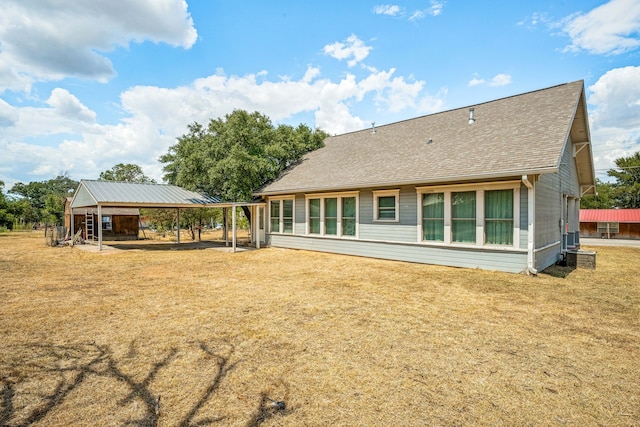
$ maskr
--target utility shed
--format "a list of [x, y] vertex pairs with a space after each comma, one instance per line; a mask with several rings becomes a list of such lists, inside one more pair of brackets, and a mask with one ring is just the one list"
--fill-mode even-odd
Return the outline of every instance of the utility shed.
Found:
[[[98, 216], [97, 207], [74, 208], [73, 211], [70, 206], [72, 198], [68, 197], [65, 203], [65, 226], [69, 231], [72, 227], [75, 231], [82, 230], [82, 236], [86, 241], [87, 237], [87, 229], [96, 230], [100, 227], [102, 227], [103, 236], [105, 240], [136, 240], [139, 238], [140, 222], [140, 212], [138, 208], [117, 207], [115, 208], [102, 208], [102, 216]], [[73, 228], [71, 223], [73, 217]], [[97, 234], [93, 237], [97, 238]]]
[[614, 239], [640, 239], [640, 209], [581, 209], [580, 214], [580, 233], [582, 237]]
[[[102, 242], [108, 235], [105, 223], [110, 220], [107, 212], [116, 212], [117, 210], [128, 209], [153, 208], [175, 209], [179, 219], [180, 209], [193, 208], [220, 208], [233, 210], [233, 244], [234, 250], [236, 243], [235, 211], [237, 206], [247, 206], [256, 211], [265, 203], [243, 203], [221, 202], [220, 199], [172, 185], [149, 183], [138, 183], [92, 180], [81, 180], [79, 185], [69, 205], [72, 210], [94, 212], [98, 219], [97, 222], [87, 221], [86, 238], [93, 241], [96, 236], [101, 249]], [[75, 229], [75, 222], [70, 222], [72, 235]], [[180, 241], [180, 229], [178, 228], [178, 244]], [[91, 224], [102, 224], [94, 228]], [[259, 242], [255, 242], [257, 247], [261, 246]]]

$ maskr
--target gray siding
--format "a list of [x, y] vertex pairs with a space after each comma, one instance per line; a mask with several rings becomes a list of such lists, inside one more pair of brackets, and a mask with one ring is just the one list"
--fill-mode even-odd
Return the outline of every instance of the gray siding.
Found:
[[562, 155], [562, 158], [560, 166], [560, 178], [561, 191], [562, 193], [576, 198], [580, 197], [580, 189], [575, 158], [573, 155], [573, 146], [570, 140], [569, 140]]
[[541, 248], [561, 240], [561, 227], [560, 222], [562, 214], [562, 196], [560, 192], [560, 178], [559, 174], [544, 174], [535, 184], [535, 198], [536, 202], [535, 211], [536, 222], [535, 229], [535, 248]]
[[535, 268], [539, 271], [541, 271], [548, 267], [552, 265], [561, 259], [561, 245], [559, 242], [557, 245], [553, 245], [539, 251], [536, 251], [535, 258]]
[[520, 187], [520, 229], [519, 234], [520, 248], [526, 250], [528, 246], [528, 189], [523, 183]]
[[527, 253], [522, 251], [494, 250], [475, 248], [436, 247], [417, 244], [377, 242], [327, 238], [317, 238], [305, 236], [281, 235], [268, 235], [268, 241], [271, 246], [360, 256], [401, 261], [469, 268], [478, 268], [488, 270], [496, 270], [515, 273], [520, 273], [525, 271], [527, 263]]
[[399, 223], [393, 222], [374, 222], [373, 192], [369, 190], [360, 191], [359, 234], [359, 238], [365, 240], [381, 240], [399, 242], [417, 242], [418, 237], [417, 232], [417, 195], [415, 187], [404, 187], [400, 189], [399, 206]]

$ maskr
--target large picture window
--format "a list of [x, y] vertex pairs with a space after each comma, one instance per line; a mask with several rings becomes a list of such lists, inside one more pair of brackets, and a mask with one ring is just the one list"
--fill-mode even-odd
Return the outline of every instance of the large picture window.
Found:
[[514, 214], [513, 204], [514, 198], [512, 189], [506, 189], [504, 190], [494, 190], [485, 192], [485, 243], [489, 244], [504, 245], [513, 245], [513, 212]]
[[504, 181], [490, 183], [447, 185], [417, 187], [418, 217], [417, 237], [419, 242], [427, 244], [454, 245], [458, 244], [480, 246], [488, 245], [520, 248], [520, 202], [521, 181]]
[[472, 243], [476, 242], [476, 191], [467, 191], [465, 192], [455, 192], [451, 194], [452, 241], [457, 242]]
[[444, 193], [422, 194], [422, 239], [426, 241], [444, 241]]
[[281, 233], [292, 234], [294, 230], [294, 198], [288, 198], [286, 199], [274, 199], [270, 200], [269, 210], [270, 218], [270, 233]]
[[322, 236], [351, 237], [357, 237], [357, 193], [353, 192], [347, 193], [335, 193], [307, 195], [307, 233]]

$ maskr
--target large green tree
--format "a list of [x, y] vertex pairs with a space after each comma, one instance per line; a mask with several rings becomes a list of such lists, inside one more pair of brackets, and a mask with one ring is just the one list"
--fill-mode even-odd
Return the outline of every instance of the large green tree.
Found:
[[[196, 122], [188, 126], [189, 132], [181, 136], [178, 140], [160, 160], [164, 165], [164, 179], [169, 183], [179, 185], [191, 190], [202, 191], [212, 196], [218, 196], [224, 201], [250, 201], [254, 191], [274, 179], [285, 169], [301, 159], [304, 154], [322, 146], [327, 134], [319, 130], [313, 130], [302, 124], [296, 127], [284, 125], [274, 126], [269, 118], [257, 112], [249, 113], [243, 110], [236, 110], [222, 118], [212, 119], [206, 127]], [[245, 214], [250, 221], [249, 211], [245, 208]]]
[[583, 209], [609, 209], [615, 207], [616, 203], [612, 195], [614, 187], [613, 183], [606, 182], [596, 179], [596, 183], [597, 195], [588, 195], [581, 198], [580, 203], [580, 207]]
[[13, 220], [14, 220], [13, 216], [10, 212], [9, 207], [9, 203], [4, 193], [4, 182], [0, 180], [0, 229], [5, 228], [12, 228]]
[[110, 169], [100, 173], [99, 179], [103, 180], [127, 182], [142, 183], [155, 183], [155, 181], [144, 174], [142, 169], [139, 165], [128, 163], [127, 164], [119, 163], [114, 166]]
[[613, 198], [615, 199], [616, 207], [623, 208], [640, 208], [640, 152], [637, 152], [630, 156], [616, 159], [615, 162], [617, 169], [610, 169], [607, 174], [616, 179], [612, 193]]
[[57, 222], [62, 223], [64, 214], [64, 201], [65, 197], [72, 195], [74, 190], [78, 187], [78, 182], [72, 179], [65, 172], [50, 180], [33, 182], [26, 184], [19, 182], [14, 185], [8, 192], [12, 194], [18, 195], [20, 200], [25, 200], [29, 206], [29, 210], [35, 218], [36, 221]]

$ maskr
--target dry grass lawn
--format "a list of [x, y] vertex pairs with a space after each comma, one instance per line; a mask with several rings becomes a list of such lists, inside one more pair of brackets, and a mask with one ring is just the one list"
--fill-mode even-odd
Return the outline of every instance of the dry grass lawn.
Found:
[[541, 273], [538, 277], [385, 261], [272, 248], [232, 254], [212, 249], [95, 252], [45, 246], [42, 233], [0, 233], [0, 426], [105, 426], [109, 425], [208, 426], [343, 426], [366, 425], [399, 426], [446, 425], [640, 425], [640, 248], [598, 248], [597, 270], [575, 270], [563, 278]]

